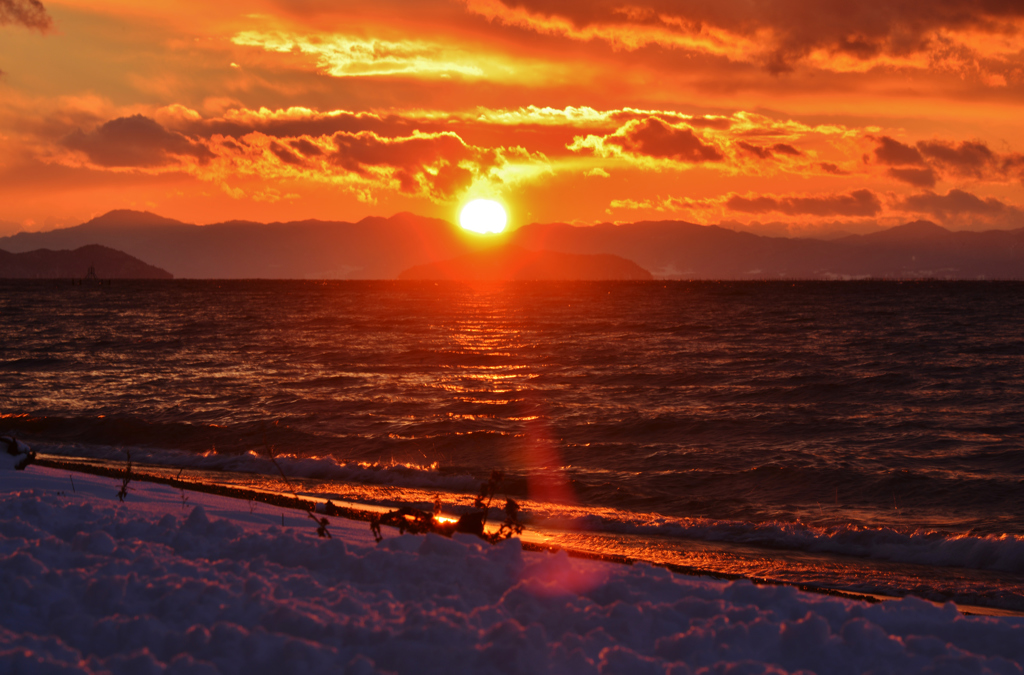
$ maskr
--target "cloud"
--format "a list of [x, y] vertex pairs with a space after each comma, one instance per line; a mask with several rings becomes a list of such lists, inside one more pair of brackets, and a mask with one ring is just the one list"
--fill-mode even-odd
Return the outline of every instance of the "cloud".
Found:
[[465, 120], [472, 119], [482, 123], [521, 127], [525, 125], [534, 126], [561, 126], [581, 128], [591, 128], [595, 127], [615, 129], [630, 121], [641, 121], [650, 117], [656, 117], [671, 124], [685, 124], [691, 127], [710, 128], [724, 130], [733, 126], [737, 120], [727, 115], [690, 115], [668, 110], [641, 109], [629, 107], [606, 110], [600, 110], [586, 106], [567, 106], [563, 108], [542, 107], [530, 105], [512, 109], [497, 109], [481, 108], [474, 111], [471, 116], [460, 116]]
[[689, 127], [677, 127], [667, 124], [656, 118], [650, 118], [632, 126], [620, 136], [612, 136], [607, 141], [635, 154], [664, 158], [696, 163], [708, 161], [719, 161], [724, 157], [715, 147], [703, 142]]
[[603, 136], [576, 137], [570, 149], [578, 151], [584, 148], [589, 148], [599, 155], [607, 156], [624, 154], [640, 158], [666, 159], [689, 163], [717, 162], [724, 159], [724, 155], [713, 145], [705, 141], [696, 134], [693, 129], [685, 125], [676, 126], [667, 123], [656, 117], [628, 122], [612, 134]]
[[874, 151], [875, 157], [880, 163], [893, 167], [886, 172], [889, 176], [918, 187], [933, 187], [940, 177], [939, 172], [948, 175], [985, 180], [1003, 180], [1017, 175], [1024, 164], [1024, 157], [1017, 154], [1000, 155], [992, 151], [984, 142], [975, 140], [956, 142], [941, 140], [919, 141], [912, 147], [887, 136], [873, 138], [878, 144]]
[[966, 229], [976, 229], [996, 228], [1013, 229], [1024, 227], [1024, 211], [1019, 207], [1005, 202], [993, 197], [981, 198], [971, 193], [957, 189], [953, 189], [944, 195], [929, 191], [907, 196], [899, 200], [894, 206], [905, 211], [934, 217], [946, 225]]
[[827, 173], [834, 175], [849, 175], [851, 172], [844, 170], [837, 165], [833, 163], [823, 162], [819, 164], [820, 168]]
[[221, 117], [207, 120], [183, 107], [157, 110], [172, 128], [141, 114], [112, 118], [88, 130], [87, 124], [71, 125], [64, 119], [43, 119], [33, 142], [33, 154], [44, 163], [89, 170], [98, 175], [101, 171], [149, 174], [180, 172], [217, 185], [232, 197], [254, 196], [251, 186], [241, 191], [237, 185], [251, 185], [253, 181], [270, 182], [283, 193], [327, 183], [354, 194], [363, 201], [374, 202], [373, 195], [400, 194], [443, 202], [456, 198], [473, 186], [499, 193], [552, 170], [544, 155], [513, 146], [468, 143], [455, 131], [406, 131], [411, 127], [452, 128], [451, 116], [432, 117], [430, 111], [393, 115], [333, 111], [325, 113], [296, 108], [284, 111], [256, 110], [229, 110]]
[[78, 129], [63, 139], [63, 146], [85, 153], [91, 162], [102, 167], [130, 167], [147, 168], [164, 166], [178, 162], [181, 157], [190, 157], [201, 162], [211, 160], [214, 156], [206, 146], [179, 133], [168, 130], [155, 121], [142, 115], [113, 119], [87, 134]]
[[245, 31], [233, 36], [232, 41], [235, 45], [261, 48], [265, 51], [284, 54], [299, 53], [314, 57], [319, 72], [336, 77], [368, 77], [400, 75], [438, 77], [456, 75], [481, 78], [486, 72], [472, 61], [478, 60], [449, 46], [418, 41], [395, 42], [340, 35], [300, 35], [277, 32]]
[[801, 152], [791, 145], [782, 143], [777, 143], [769, 147], [763, 147], [741, 141], [737, 145], [746, 152], [761, 159], [774, 159], [776, 154], [780, 154], [792, 156], [802, 156]]
[[[981, 4], [970, 0], [937, 0], [907, 3], [869, 0], [853, 4], [839, 0], [781, 0], [751, 3], [746, 0], [636, 0], [627, 4], [612, 0], [466, 0], [467, 9], [496, 22], [579, 41], [603, 40], [617, 49], [637, 50], [650, 45], [721, 56], [733, 60], [759, 64], [775, 74], [790, 71], [799, 63], [840, 71], [862, 71], [875, 66], [907, 65], [922, 69], [956, 60], [949, 54], [967, 52], [959, 61], [970, 61], [972, 56], [1017, 55], [1021, 43], [1008, 38], [1017, 37], [1024, 15], [1024, 5], [1014, 0], [993, 0]], [[997, 51], [978, 36], [997, 36], [1010, 44]]]
[[36, 0], [0, 0], [0, 26], [13, 24], [44, 31], [52, 28], [52, 21], [43, 4]]
[[905, 197], [900, 202], [900, 206], [906, 210], [931, 214], [941, 217], [953, 216], [966, 214], [991, 216], [1003, 213], [1012, 207], [995, 198], [982, 199], [973, 194], [957, 189], [952, 189], [945, 195], [937, 194], [931, 191]]
[[307, 139], [299, 138], [289, 142], [289, 145], [296, 151], [306, 156], [314, 157], [322, 155], [323, 151], [319, 147]]
[[395, 136], [411, 134], [415, 129], [443, 125], [444, 119], [435, 119], [430, 115], [404, 115], [395, 113], [384, 115], [371, 112], [355, 112], [344, 110], [319, 111], [304, 107], [295, 106], [276, 110], [239, 108], [227, 110], [219, 117], [191, 122], [178, 128], [192, 135], [210, 136], [214, 134], [220, 134], [237, 138], [256, 131], [280, 138], [311, 137], [328, 136], [338, 132], [372, 131], [383, 136]]
[[411, 137], [387, 139], [370, 132], [349, 133], [341, 132], [332, 137], [337, 150], [326, 158], [331, 164], [360, 175], [366, 176], [374, 167], [391, 169], [402, 193], [418, 193], [423, 187], [434, 197], [447, 198], [469, 187], [475, 178], [482, 177], [502, 161], [496, 151], [470, 147], [454, 133], [416, 134]]
[[774, 153], [795, 156], [802, 156], [802, 154], [799, 150], [788, 144], [780, 143], [772, 145], [771, 149]]
[[305, 164], [303, 158], [279, 142], [273, 142], [270, 146], [271, 152], [283, 162], [288, 164], [299, 165]]
[[856, 133], [841, 125], [805, 125], [792, 120], [778, 120], [754, 113], [740, 112], [729, 115], [687, 115], [670, 111], [623, 108], [600, 110], [587, 107], [546, 108], [528, 106], [512, 109], [482, 107], [455, 111], [426, 109], [382, 112], [318, 111], [303, 107], [272, 110], [232, 109], [215, 118], [198, 120], [183, 115], [174, 128], [188, 135], [207, 137], [218, 133], [237, 138], [256, 130], [278, 138], [319, 137], [345, 132], [371, 131], [382, 137], [410, 136], [416, 131], [431, 133], [453, 130], [476, 146], [500, 147], [505, 144], [513, 127], [518, 141], [535, 151], [553, 157], [588, 150], [599, 156], [640, 160], [666, 160], [693, 163], [725, 160], [734, 138], [742, 138], [742, 146], [777, 160], [806, 156], [796, 145], [806, 142], [828, 145], [847, 142]]
[[876, 139], [879, 143], [878, 147], [874, 151], [876, 159], [883, 164], [892, 165], [924, 165], [925, 161], [918, 149], [904, 144], [889, 137], [885, 136]]
[[265, 181], [332, 184], [357, 194], [364, 201], [375, 201], [371, 194], [398, 193], [444, 202], [455, 198], [480, 182], [496, 190], [543, 170], [543, 160], [518, 147], [479, 147], [467, 143], [454, 132], [413, 133], [407, 136], [387, 137], [371, 131], [337, 132], [329, 136], [285, 138], [254, 131], [237, 138], [214, 135], [208, 143], [217, 158], [206, 167], [193, 167], [193, 173], [204, 180], [226, 183], [249, 176]]
[[715, 200], [697, 200], [669, 196], [650, 199], [635, 200], [631, 199], [612, 199], [609, 203], [608, 211], [615, 210], [640, 210], [655, 211], [660, 213], [684, 211], [694, 211], [705, 210], [716, 205]]
[[934, 187], [937, 181], [936, 175], [934, 171], [931, 167], [925, 168], [901, 168], [891, 167], [886, 171], [889, 176], [901, 181], [917, 187]]
[[740, 141], [737, 145], [746, 152], [759, 158], [764, 159], [771, 159], [774, 155], [769, 149], [751, 144], [746, 142]]
[[777, 197], [767, 196], [751, 197], [731, 196], [726, 202], [726, 206], [733, 211], [755, 214], [777, 212], [790, 215], [837, 216], [875, 216], [883, 209], [877, 196], [869, 190], [863, 189], [846, 194], [817, 197]]
[[977, 141], [963, 142], [957, 145], [935, 141], [917, 143], [917, 147], [923, 155], [938, 162], [958, 174], [982, 177], [988, 167], [995, 163], [996, 156], [985, 144]]

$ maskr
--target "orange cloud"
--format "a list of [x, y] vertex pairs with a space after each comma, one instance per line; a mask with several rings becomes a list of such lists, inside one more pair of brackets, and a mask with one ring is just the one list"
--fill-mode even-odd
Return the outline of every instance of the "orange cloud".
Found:
[[808, 197], [804, 196], [798, 197], [790, 196], [784, 197], [762, 196], [742, 197], [735, 194], [726, 201], [726, 206], [731, 210], [744, 213], [759, 214], [775, 212], [791, 215], [830, 216], [876, 216], [882, 209], [882, 204], [876, 195], [869, 190], [863, 189], [847, 194]]
[[[135, 115], [113, 119], [87, 132], [78, 129], [60, 138], [54, 151], [42, 154], [44, 160], [71, 166], [84, 166], [96, 171], [182, 172], [219, 185], [229, 194], [239, 198], [247, 195], [230, 185], [246, 175], [267, 180], [294, 180], [331, 183], [357, 192], [368, 201], [373, 201], [372, 193], [392, 190], [440, 201], [450, 200], [477, 184], [514, 182], [524, 166], [542, 161], [519, 148], [482, 148], [466, 144], [455, 132], [413, 133], [388, 137], [369, 130], [338, 131], [328, 134], [285, 135], [280, 131], [303, 131], [294, 115], [285, 128], [277, 127], [275, 135], [229, 123], [234, 135], [210, 133], [224, 122], [194, 120], [191, 114], [181, 114], [175, 119], [192, 134], [167, 129], [149, 117]], [[386, 125], [378, 116], [340, 116], [343, 125], [357, 126], [360, 119], [370, 126]], [[275, 115], [256, 115], [251, 119], [265, 121]], [[307, 115], [316, 124], [324, 121]]]
[[828, 162], [823, 162], [818, 165], [825, 173], [838, 176], [848, 175], [851, 173], [843, 169], [834, 163]]
[[899, 142], [889, 137], [884, 136], [877, 139], [879, 144], [874, 153], [877, 160], [883, 164], [892, 165], [924, 165], [924, 160], [920, 153], [917, 149]]
[[613, 133], [604, 136], [590, 135], [586, 137], [576, 137], [569, 148], [576, 151], [589, 149], [599, 156], [622, 156], [640, 159], [664, 159], [690, 164], [721, 161], [725, 156], [715, 145], [701, 138], [686, 124], [671, 125], [656, 117], [629, 121]]
[[1021, 155], [1011, 154], [1000, 156], [981, 141], [962, 141], [958, 143], [943, 140], [919, 141], [913, 147], [884, 136], [876, 139], [878, 145], [874, 151], [876, 161], [891, 167], [886, 171], [889, 176], [918, 187], [933, 187], [941, 173], [981, 180], [1000, 181], [1016, 175], [1024, 161]]
[[135, 167], [144, 168], [164, 166], [175, 163], [180, 157], [187, 156], [203, 162], [209, 161], [214, 156], [205, 146], [177, 133], [168, 131], [155, 121], [141, 115], [135, 115], [111, 120], [88, 134], [77, 130], [62, 140], [65, 147], [84, 153], [93, 164], [103, 167]]
[[935, 172], [931, 167], [923, 168], [902, 168], [892, 167], [887, 170], [886, 174], [895, 179], [908, 184], [919, 187], [933, 187], [937, 181], [937, 176]]
[[693, 129], [686, 126], [676, 126], [668, 124], [655, 117], [627, 125], [611, 136], [605, 138], [605, 144], [609, 144], [636, 155], [660, 158], [666, 158], [684, 162], [698, 163], [723, 160], [723, 154], [711, 144], [705, 142], [694, 133]]
[[874, 68], [943, 69], [961, 74], [973, 64], [989, 86], [1005, 86], [1005, 76], [1020, 66], [1024, 6], [1012, 0], [998, 0], [980, 5], [970, 0], [938, 0], [903, 3], [872, 1], [853, 4], [836, 0], [783, 0], [767, 3], [751, 3], [740, 0], [722, 0], [713, 4], [697, 0], [640, 0], [626, 5], [610, 0], [467, 0], [467, 9], [493, 21], [575, 41], [603, 41], [618, 49], [638, 50], [651, 45], [726, 58], [737, 62], [756, 63], [776, 74], [793, 70], [798, 64], [838, 72], [867, 72]]
[[983, 198], [971, 193], [957, 189], [951, 189], [944, 195], [929, 191], [906, 196], [897, 200], [894, 206], [904, 212], [938, 220], [944, 225], [956, 229], [982, 230], [991, 229], [1015, 229], [1024, 227], [1024, 211], [1021, 207], [993, 197]]
[[709, 23], [701, 24], [683, 20], [675, 16], [656, 14], [650, 7], [591, 4], [565, 2], [561, 3], [517, 3], [513, 6], [503, 0], [467, 0], [467, 7], [470, 11], [504, 24], [581, 41], [602, 40], [619, 49], [636, 50], [652, 44], [709, 53], [724, 56], [741, 52], [747, 55], [758, 52], [757, 41], [747, 36], [721, 29]]
[[758, 158], [768, 160], [773, 159], [779, 154], [793, 156], [800, 156], [803, 154], [791, 145], [782, 143], [777, 143], [769, 147], [760, 146], [748, 143], [744, 141], [740, 141], [737, 145], [744, 151]]
[[945, 195], [940, 195], [930, 191], [908, 196], [900, 200], [899, 206], [908, 211], [918, 212], [931, 214], [941, 218], [966, 214], [988, 216], [1002, 215], [1011, 212], [1019, 217], [1022, 213], [1018, 208], [1012, 207], [997, 199], [993, 198], [982, 199], [973, 194], [957, 189], [952, 189]]
[[371, 132], [348, 133], [339, 131], [332, 139], [336, 149], [325, 158], [328, 163], [364, 177], [376, 168], [385, 168], [397, 183], [400, 190], [407, 193], [418, 193], [422, 191], [438, 199], [448, 199], [470, 187], [476, 179], [483, 178], [503, 160], [495, 150], [485, 150], [468, 146], [455, 133], [419, 134], [404, 138], [385, 139]]
[[472, 62], [480, 60], [478, 56], [467, 54], [454, 47], [420, 41], [395, 42], [376, 39], [363, 39], [340, 35], [311, 35], [276, 32], [243, 31], [233, 37], [232, 41], [235, 45], [256, 47], [266, 51], [287, 54], [295, 52], [312, 56], [320, 72], [336, 77], [364, 77], [406, 75], [424, 77], [442, 77], [456, 75], [467, 77], [483, 77], [486, 70]]
[[46, 31], [52, 27], [52, 20], [42, 3], [37, 0], [0, 0], [0, 26], [14, 24], [42, 31]]
[[956, 174], [981, 178], [986, 170], [995, 163], [996, 156], [984, 143], [976, 142], [962, 142], [958, 145], [941, 142], [919, 142], [917, 146], [921, 153]]

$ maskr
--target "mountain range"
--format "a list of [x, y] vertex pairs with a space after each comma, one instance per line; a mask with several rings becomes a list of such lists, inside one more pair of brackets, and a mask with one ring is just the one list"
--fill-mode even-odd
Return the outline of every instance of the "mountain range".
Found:
[[118, 249], [182, 278], [281, 278], [392, 279], [412, 268], [486, 254], [499, 246], [517, 246], [528, 251], [580, 255], [615, 255], [633, 262], [659, 279], [816, 279], [885, 278], [1024, 279], [1024, 229], [979, 232], [951, 231], [928, 221], [918, 221], [870, 234], [828, 240], [778, 238], [679, 221], [660, 221], [582, 226], [559, 223], [526, 225], [508, 234], [490, 238], [470, 234], [446, 221], [403, 213], [388, 218], [368, 217], [354, 223], [316, 220], [267, 223], [234, 221], [198, 226], [143, 212], [121, 210], [108, 213], [79, 226], [44, 232], [23, 232], [0, 239], [0, 249], [20, 253], [37, 249], [73, 249], [93, 243]]

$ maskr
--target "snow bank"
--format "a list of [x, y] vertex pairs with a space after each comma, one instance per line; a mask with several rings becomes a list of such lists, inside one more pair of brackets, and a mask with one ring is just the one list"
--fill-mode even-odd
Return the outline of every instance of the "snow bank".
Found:
[[25, 471], [0, 473], [0, 673], [353, 673], [743, 673], [1023, 673], [1024, 618], [962, 617], [952, 605], [938, 607], [914, 598], [874, 605], [800, 592], [790, 587], [758, 587], [746, 581], [725, 583], [680, 576], [659, 568], [581, 561], [559, 554], [524, 553], [515, 540], [493, 547], [471, 538], [399, 535], [385, 528], [386, 541], [375, 546], [366, 524], [332, 519], [330, 540], [317, 538], [314, 523], [299, 512], [135, 482], [124, 505], [116, 500], [120, 481], [32, 467]]

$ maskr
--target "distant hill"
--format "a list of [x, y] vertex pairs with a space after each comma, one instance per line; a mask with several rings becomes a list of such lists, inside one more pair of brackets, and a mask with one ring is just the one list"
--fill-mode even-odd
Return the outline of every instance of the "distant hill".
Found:
[[39, 248], [66, 249], [97, 243], [119, 249], [168, 270], [178, 278], [394, 279], [401, 271], [417, 264], [442, 260], [473, 250], [473, 242], [448, 222], [402, 213], [389, 218], [369, 217], [356, 223], [312, 220], [283, 223], [261, 223], [246, 221], [231, 221], [202, 226], [167, 219], [148, 212], [113, 211], [79, 226], [44, 232], [20, 233], [0, 240], [0, 250], [25, 251]]
[[519, 280], [649, 280], [653, 278], [650, 273], [631, 261], [612, 254], [568, 254], [549, 251], [530, 251], [514, 245], [496, 247], [468, 254], [444, 261], [416, 266], [401, 273], [398, 279], [435, 280], [489, 281]]
[[125, 253], [100, 245], [90, 245], [71, 250], [55, 250], [42, 249], [21, 253], [11, 253], [0, 249], [0, 278], [37, 279], [84, 279], [92, 267], [95, 271], [97, 279], [170, 279], [174, 276], [162, 269], [153, 266]]
[[[854, 235], [828, 240], [770, 237], [681, 221], [646, 221], [634, 223], [581, 226], [557, 223], [527, 225], [496, 240], [529, 251], [582, 255], [615, 255], [635, 263], [659, 279], [805, 279], [892, 278], [1024, 279], [1024, 229], [979, 232], [951, 231], [923, 220], [867, 235]], [[198, 226], [136, 211], [114, 211], [79, 226], [46, 232], [24, 232], [0, 239], [0, 249], [22, 252], [43, 248], [72, 249], [92, 243], [112, 247], [165, 269], [179, 278], [283, 278], [392, 279], [413, 268], [456, 259], [488, 248], [495, 242], [470, 235], [447, 221], [402, 213], [389, 218], [369, 217], [354, 223], [312, 220], [283, 223], [227, 222]]]
[[647, 221], [628, 224], [601, 224], [589, 228], [562, 224], [530, 224], [513, 233], [512, 241], [526, 248], [574, 253], [613, 252], [636, 262], [659, 278], [682, 279], [773, 279], [786, 278], [817, 279], [888, 278], [1024, 279], [1024, 229], [979, 232], [951, 231], [928, 221], [917, 221], [867, 235], [854, 235], [834, 240], [775, 238], [679, 221]]

